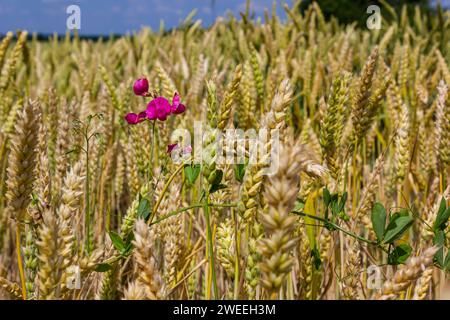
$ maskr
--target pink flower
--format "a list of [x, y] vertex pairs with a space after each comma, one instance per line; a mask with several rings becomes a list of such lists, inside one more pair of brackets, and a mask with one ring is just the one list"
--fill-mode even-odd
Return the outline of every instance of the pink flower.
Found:
[[171, 106], [168, 100], [163, 97], [158, 97], [152, 100], [151, 100], [147, 106], [146, 113], [148, 119], [153, 120], [158, 119], [162, 121], [166, 120], [171, 111]]
[[[146, 110], [138, 114], [130, 113], [125, 116], [125, 120], [130, 124], [136, 124], [145, 120], [144, 119], [165, 121], [170, 114], [180, 114], [186, 111], [186, 105], [180, 103], [180, 98], [179, 93], [175, 92], [172, 100], [172, 104], [165, 98], [160, 96], [153, 99], [147, 104]], [[141, 96], [150, 96], [149, 91], [149, 84], [147, 78], [141, 78], [136, 80], [133, 86], [133, 90], [136, 95]]]
[[127, 124], [136, 124], [141, 122], [145, 120], [146, 116], [146, 114], [145, 112], [141, 112], [138, 114], [133, 113], [129, 113], [125, 116], [125, 120], [129, 123]]
[[133, 90], [136, 96], [146, 96], [148, 93], [149, 87], [149, 83], [147, 79], [145, 78], [139, 78], [141, 79], [136, 80], [133, 86]]
[[192, 147], [190, 146], [186, 146], [188, 147], [183, 148], [183, 154], [188, 154], [192, 153]]
[[174, 144], [169, 144], [167, 149], [167, 153], [169, 153], [170, 154], [173, 150], [178, 148], [178, 144], [176, 143]]
[[179, 114], [183, 113], [186, 109], [185, 105], [180, 103], [180, 98], [179, 94], [175, 92], [172, 102], [171, 111], [174, 114]]

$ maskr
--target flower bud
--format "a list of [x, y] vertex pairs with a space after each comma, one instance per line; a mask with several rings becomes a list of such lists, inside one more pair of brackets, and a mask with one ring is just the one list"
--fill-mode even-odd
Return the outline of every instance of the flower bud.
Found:
[[146, 96], [148, 92], [149, 88], [149, 84], [147, 79], [146, 78], [142, 78], [137, 80], [136, 80], [133, 86], [133, 90], [136, 96]]

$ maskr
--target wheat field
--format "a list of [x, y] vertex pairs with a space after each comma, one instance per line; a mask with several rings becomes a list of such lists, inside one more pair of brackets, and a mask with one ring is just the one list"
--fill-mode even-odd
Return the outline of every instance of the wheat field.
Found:
[[[410, 17], [405, 8], [399, 13], [385, 3], [381, 30], [338, 24], [336, 18], [326, 19], [315, 2], [301, 14], [298, 0], [292, 7], [284, 6], [286, 21], [267, 11], [264, 19], [253, 19], [249, 9], [239, 17], [221, 17], [207, 29], [190, 16], [176, 29], [158, 32], [145, 28], [133, 34], [94, 41], [73, 34], [42, 41], [24, 31], [6, 33], [0, 43], [0, 299], [251, 299], [296, 299], [303, 300], [352, 299], [431, 300], [449, 298], [448, 273], [450, 265], [447, 236], [450, 211], [450, 12], [439, 9], [433, 16], [422, 13], [418, 7]], [[228, 138], [225, 148], [216, 149], [220, 134], [232, 129], [265, 131], [269, 137], [257, 161], [250, 161], [253, 140]], [[190, 141], [178, 132], [194, 134], [197, 123], [202, 123], [201, 140]], [[218, 160], [223, 153], [240, 154], [243, 161], [228, 163]], [[277, 170], [267, 171], [273, 159], [268, 151], [277, 144]]]

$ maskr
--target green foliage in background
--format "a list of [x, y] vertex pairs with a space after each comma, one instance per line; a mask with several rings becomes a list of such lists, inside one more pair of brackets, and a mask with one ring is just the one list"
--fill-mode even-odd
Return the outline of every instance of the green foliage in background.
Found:
[[[340, 23], [346, 24], [356, 22], [361, 26], [365, 26], [365, 23], [368, 16], [367, 11], [368, 6], [373, 5], [378, 5], [381, 9], [383, 17], [388, 18], [390, 14], [384, 14], [383, 5], [383, 1], [351, 0], [304, 0], [300, 7], [303, 12], [311, 3], [316, 2], [319, 4], [324, 14], [327, 19], [333, 16], [337, 18]], [[430, 5], [430, 1], [426, 0], [388, 0], [387, 3], [393, 7], [399, 12], [401, 8], [405, 3], [408, 7], [409, 14], [413, 14], [414, 6], [420, 5], [422, 12], [431, 11]]]

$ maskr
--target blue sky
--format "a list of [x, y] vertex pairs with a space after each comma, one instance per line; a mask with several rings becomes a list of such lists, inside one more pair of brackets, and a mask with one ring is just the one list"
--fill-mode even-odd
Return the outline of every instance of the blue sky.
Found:
[[[149, 26], [155, 30], [159, 30], [160, 20], [163, 19], [166, 27], [170, 28], [176, 26], [194, 9], [198, 9], [196, 18], [201, 19], [204, 25], [209, 25], [218, 16], [223, 16], [228, 10], [233, 12], [237, 17], [245, 8], [245, 0], [216, 0], [213, 8], [211, 0], [0, 0], [0, 34], [19, 29], [24, 29], [30, 32], [51, 33], [55, 32], [65, 33], [67, 16], [66, 9], [70, 4], [78, 4], [81, 10], [81, 27], [80, 34], [102, 34], [117, 33], [122, 34], [129, 31], [138, 30], [143, 26]], [[252, 8], [257, 16], [263, 16], [264, 7], [271, 9], [273, 0], [252, 0]], [[278, 13], [285, 16], [282, 7], [282, 3], [292, 4], [292, 0], [277, 0]]]
[[[80, 34], [89, 35], [106, 35], [112, 33], [123, 34], [129, 31], [139, 30], [143, 26], [149, 26], [155, 30], [159, 30], [160, 20], [164, 20], [166, 28], [176, 27], [193, 9], [198, 9], [196, 18], [202, 20], [204, 26], [210, 25], [217, 16], [224, 16], [227, 11], [231, 11], [235, 16], [239, 16], [239, 12], [245, 9], [246, 0], [214, 0], [215, 4], [212, 8], [212, 0], [0, 0], [0, 34], [4, 34], [8, 31], [14, 31], [18, 29], [24, 29], [30, 32], [51, 33], [56, 32], [62, 34], [66, 32], [66, 20], [68, 16], [65, 9], [72, 4], [80, 5], [81, 12], [81, 27]], [[262, 17], [265, 7], [271, 9], [274, 0], [252, 0], [251, 5], [255, 15]], [[276, 0], [278, 14], [285, 18], [282, 3], [287, 2], [290, 6], [294, 0]], [[440, 0], [445, 7], [450, 7], [450, 0]], [[432, 0], [434, 4], [438, 1]]]

